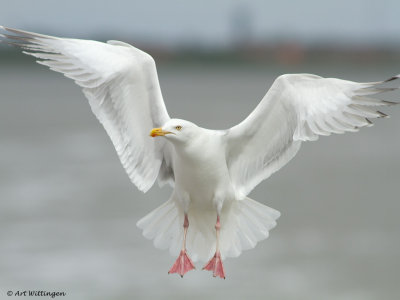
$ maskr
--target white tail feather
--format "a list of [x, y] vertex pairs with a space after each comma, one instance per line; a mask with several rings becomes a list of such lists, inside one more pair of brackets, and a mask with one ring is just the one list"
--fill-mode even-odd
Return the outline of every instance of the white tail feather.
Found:
[[280, 217], [280, 213], [276, 210], [251, 199], [247, 197], [244, 200], [234, 202], [228, 215], [225, 221], [225, 227], [221, 215], [221, 234], [220, 241], [221, 253], [223, 257], [236, 257], [240, 255], [242, 251], [254, 248], [259, 241], [266, 239], [269, 235], [269, 231], [276, 226], [276, 220]]
[[[255, 201], [249, 198], [243, 200], [234, 202], [229, 205], [224, 206], [221, 213], [221, 222], [220, 249], [222, 257], [236, 257], [240, 255], [242, 251], [256, 247], [257, 242], [267, 238], [271, 229], [276, 226], [276, 220], [281, 215], [278, 211]], [[169, 249], [171, 255], [176, 256], [179, 254], [182, 244], [183, 234], [183, 224], [184, 216], [183, 212], [172, 198], [160, 206], [138, 221], [137, 226], [143, 230], [143, 234], [146, 238], [154, 240], [154, 244], [156, 248]], [[187, 250], [193, 261], [208, 261], [215, 251], [216, 243], [215, 228], [216, 212], [212, 211], [188, 209], [189, 226], [187, 236]]]

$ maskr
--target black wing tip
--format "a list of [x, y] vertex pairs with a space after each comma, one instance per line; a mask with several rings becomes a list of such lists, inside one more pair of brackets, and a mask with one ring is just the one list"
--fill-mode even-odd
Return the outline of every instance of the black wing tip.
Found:
[[[392, 77], [384, 81], [386, 84], [386, 82], [390, 82], [396, 80], [400, 78], [400, 74], [397, 75]], [[383, 100], [382, 102], [386, 104], [387, 105], [396, 105], [400, 103], [400, 102], [396, 102]], [[381, 117], [388, 118], [389, 116], [380, 112], [377, 112], [382, 115], [384, 115]], [[392, 90], [396, 90], [400, 88], [392, 88]]]
[[392, 77], [384, 81], [384, 82], [388, 82], [393, 81], [400, 78], [400, 74], [397, 75]]
[[397, 105], [400, 103], [398, 102], [389, 101], [385, 100], [382, 100], [383, 103], [387, 105]]
[[377, 111], [378, 115], [379, 113], [379, 118], [389, 118], [389, 115], [386, 114], [380, 111]]

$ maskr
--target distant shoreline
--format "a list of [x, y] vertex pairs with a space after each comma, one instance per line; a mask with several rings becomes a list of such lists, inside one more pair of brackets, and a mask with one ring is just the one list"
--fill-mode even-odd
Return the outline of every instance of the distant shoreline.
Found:
[[[282, 65], [296, 65], [321, 63], [325, 64], [329, 63], [358, 64], [388, 64], [400, 62], [400, 47], [397, 51], [392, 48], [351, 48], [341, 47], [333, 48], [325, 47], [303, 48], [294, 44], [283, 44], [281, 45], [272, 47], [260, 46], [252, 46], [226, 50], [216, 49], [203, 49], [189, 48], [173, 51], [162, 48], [147, 47], [142, 45], [141, 48], [153, 56], [157, 63], [164, 64], [197, 64], [195, 63], [218, 65], [239, 65], [243, 64], [264, 65], [269, 65], [273, 64]], [[20, 50], [8, 46], [0, 47], [0, 63], [24, 64], [32, 61], [32, 59], [22, 54]]]

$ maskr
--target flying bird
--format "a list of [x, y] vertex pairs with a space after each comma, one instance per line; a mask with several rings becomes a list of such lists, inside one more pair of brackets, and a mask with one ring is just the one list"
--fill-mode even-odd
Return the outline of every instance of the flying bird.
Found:
[[168, 248], [172, 254], [179, 257], [168, 272], [182, 275], [195, 268], [193, 261], [200, 260], [206, 262], [203, 269], [212, 271], [213, 275], [225, 278], [223, 259], [239, 256], [243, 250], [253, 248], [260, 241], [267, 238], [280, 215], [278, 211], [247, 197], [254, 187], [284, 166], [295, 156], [303, 142], [317, 140], [319, 136], [327, 136], [333, 133], [355, 132], [372, 124], [370, 119], [388, 117], [376, 107], [392, 105], [396, 103], [377, 99], [371, 96], [397, 88], [384, 88], [381, 84], [399, 79], [399, 74], [385, 81], [361, 83], [309, 74], [288, 74], [279, 76], [258, 105], [244, 121], [226, 130], [213, 130], [202, 128], [189, 121], [169, 117], [161, 92], [154, 59], [148, 54], [126, 43], [112, 40], [105, 43], [89, 40], [54, 37], [5, 27], [0, 28], [5, 32], [1, 36], [3, 41], [25, 49], [24, 53], [35, 57], [39, 63], [74, 80], [83, 90], [93, 112], [107, 132], [130, 179], [140, 191], [147, 192], [157, 180], [160, 186], [167, 184], [173, 186], [173, 192], [167, 201], [137, 222], [137, 226], [142, 229], [145, 237], [153, 240], [157, 248]]

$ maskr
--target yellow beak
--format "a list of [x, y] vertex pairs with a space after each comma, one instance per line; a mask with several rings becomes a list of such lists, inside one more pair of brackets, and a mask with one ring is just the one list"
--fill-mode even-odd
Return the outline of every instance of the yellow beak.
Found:
[[152, 137], [161, 136], [165, 136], [167, 134], [171, 134], [172, 132], [167, 131], [163, 131], [162, 128], [153, 128], [150, 133], [151, 138]]

